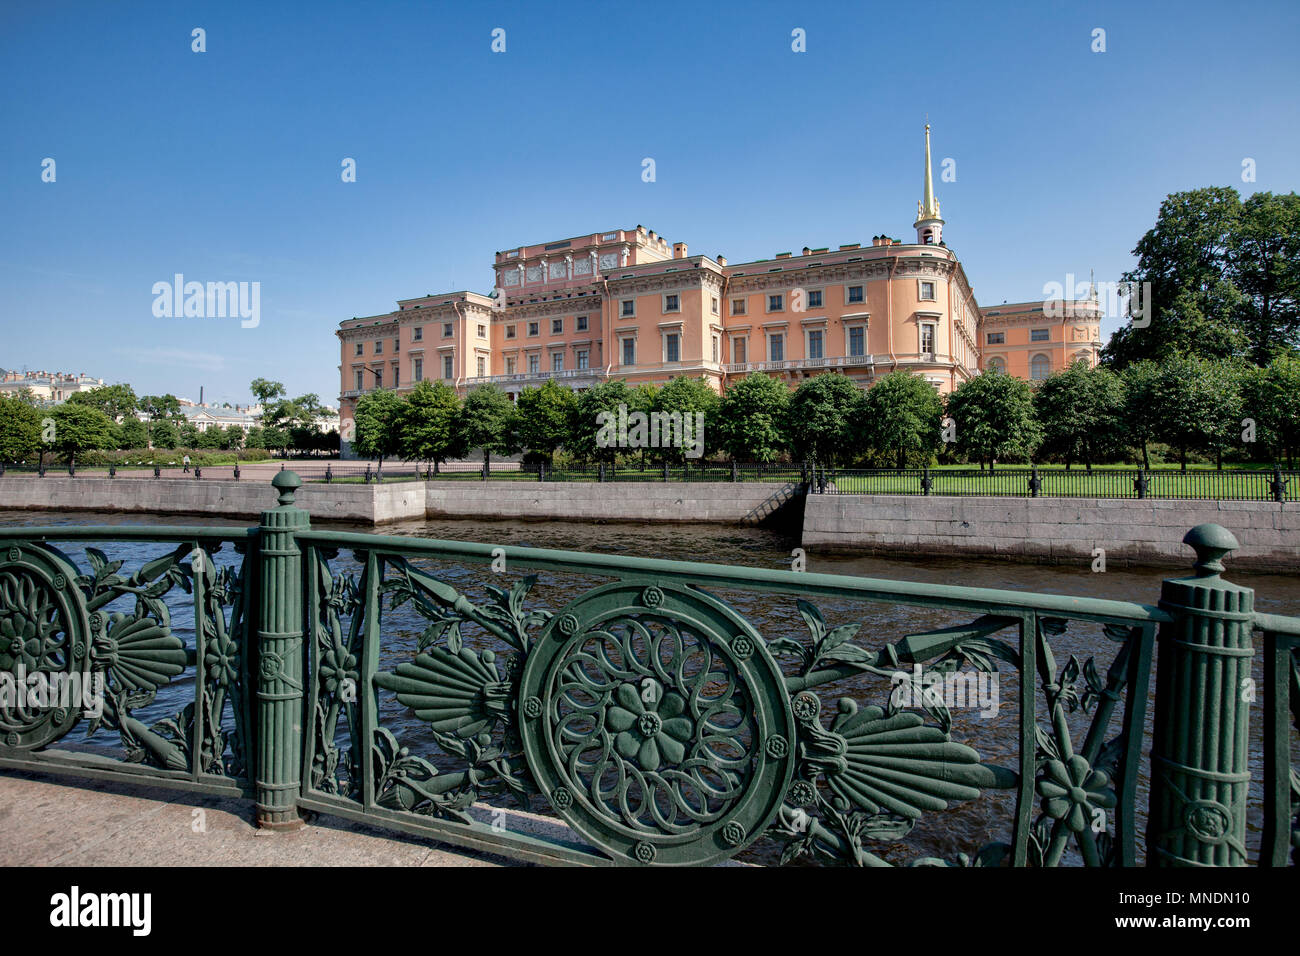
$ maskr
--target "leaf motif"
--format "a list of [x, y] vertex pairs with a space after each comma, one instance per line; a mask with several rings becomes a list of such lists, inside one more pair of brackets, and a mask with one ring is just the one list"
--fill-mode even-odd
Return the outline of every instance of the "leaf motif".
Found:
[[839, 626], [828, 632], [816, 650], [818, 657], [825, 656], [830, 652], [853, 637], [862, 626], [858, 623]]
[[824, 639], [826, 634], [826, 627], [824, 619], [819, 609], [815, 606], [803, 599], [797, 599], [796, 604], [799, 613], [805, 622], [812, 637], [814, 648], [818, 647]]
[[1044, 732], [1040, 726], [1035, 725], [1035, 735], [1037, 746], [1037, 752], [1041, 755], [1050, 759], [1060, 760], [1060, 754], [1056, 742], [1052, 736]]

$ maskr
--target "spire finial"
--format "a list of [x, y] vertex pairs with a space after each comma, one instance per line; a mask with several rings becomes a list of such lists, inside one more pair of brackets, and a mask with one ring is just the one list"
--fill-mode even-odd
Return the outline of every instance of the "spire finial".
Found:
[[[925, 144], [923, 190], [923, 198], [918, 204], [917, 224], [927, 219], [941, 221], [939, 205], [934, 195], [932, 172], [930, 136], [930, 126], [928, 121], [925, 125]], [[929, 239], [920, 239], [924, 242], [928, 241], [937, 242], [939, 238], [937, 231], [931, 231]]]

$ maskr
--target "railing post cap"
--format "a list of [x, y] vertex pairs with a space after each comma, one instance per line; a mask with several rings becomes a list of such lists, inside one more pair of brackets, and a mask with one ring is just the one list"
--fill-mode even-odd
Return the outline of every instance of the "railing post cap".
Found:
[[1198, 577], [1216, 576], [1225, 569], [1221, 558], [1240, 547], [1239, 542], [1229, 530], [1216, 523], [1203, 523], [1192, 528], [1183, 538], [1183, 543], [1191, 546], [1197, 554], [1197, 560], [1194, 567]]
[[282, 470], [274, 476], [271, 483], [279, 491], [278, 502], [285, 507], [294, 505], [295, 492], [302, 484], [302, 479], [295, 471]]

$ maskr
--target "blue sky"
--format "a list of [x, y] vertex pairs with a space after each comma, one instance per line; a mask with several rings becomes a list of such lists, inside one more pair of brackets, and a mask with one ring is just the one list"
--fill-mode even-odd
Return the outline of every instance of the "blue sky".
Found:
[[[339, 320], [388, 311], [396, 299], [463, 288], [488, 291], [495, 250], [641, 223], [697, 252], [741, 262], [803, 247], [867, 241], [878, 232], [909, 240], [921, 183], [922, 129], [928, 113], [947, 243], [960, 255], [982, 305], [1040, 297], [1044, 284], [1074, 275], [1116, 279], [1167, 192], [1211, 185], [1288, 192], [1300, 181], [1300, 127], [1296, 113], [1300, 4], [925, 3], [459, 3], [8, 3], [0, 16], [0, 367], [80, 371], [152, 391], [242, 403], [257, 375], [336, 401]], [[261, 282], [261, 324], [243, 329], [238, 319], [154, 317], [152, 286], [178, 273], [191, 280]], [[192, 28], [206, 29], [207, 53], [191, 52]], [[342, 158], [357, 160], [357, 182], [341, 182]], [[938, 181], [942, 159], [956, 160], [956, 182]], [[506, 53], [491, 53], [491, 30], [506, 29]], [[807, 53], [791, 52], [792, 29], [806, 30]], [[656, 182], [642, 182], [642, 158], [656, 159]], [[1093, 29], [1106, 30], [1106, 53], [1091, 52]], [[1245, 157], [1255, 159], [1257, 182], [1240, 180]], [[44, 158], [56, 160], [56, 182], [41, 182]]]

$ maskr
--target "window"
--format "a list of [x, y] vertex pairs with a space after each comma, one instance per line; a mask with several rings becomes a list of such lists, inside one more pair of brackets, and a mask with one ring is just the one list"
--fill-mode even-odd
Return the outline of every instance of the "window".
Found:
[[553, 319], [551, 323], [551, 334], [555, 335], [563, 333], [563, 318]]
[[920, 350], [922, 354], [933, 356], [935, 353], [935, 325], [928, 323], [923, 323], [920, 328]]
[[1032, 329], [1030, 335], [1030, 342], [1042, 342], [1049, 341], [1050, 337], [1050, 329]]
[[397, 388], [400, 384], [399, 373], [399, 367], [395, 364], [392, 369], [393, 375], [393, 388]]
[[507, 325], [505, 331], [505, 338], [510, 339], [516, 338], [517, 328], [515, 325]]
[[742, 298], [734, 299], [733, 298], [731, 311], [733, 315], [745, 315], [747, 310], [746, 305], [746, 300]]
[[363, 354], [363, 343], [359, 342], [355, 344], [355, 355], [359, 356]]
[[680, 361], [679, 335], [675, 333], [670, 333], [665, 336], [664, 357], [664, 362], [676, 362]]
[[680, 302], [678, 294], [665, 294], [663, 301], [663, 312], [667, 313], [680, 311]]
[[532, 321], [528, 323], [527, 334], [532, 337], [539, 335], [539, 321]]
[[808, 339], [808, 350], [807, 357], [810, 359], [819, 359], [824, 358], [824, 332], [821, 330], [812, 330], [807, 333]]
[[358, 368], [355, 372], [355, 391], [364, 391], [364, 371]]
[[1005, 362], [999, 357], [994, 357], [989, 360], [987, 367], [989, 371], [1000, 373], [1005, 373]]
[[512, 375], [516, 373], [516, 359], [513, 357], [507, 357], [504, 361], [505, 374]]
[[715, 315], [719, 314], [719, 301], [718, 297], [714, 296], [711, 299], [711, 312]]
[[453, 356], [449, 355], [445, 355], [443, 358], [443, 378], [449, 380], [453, 378]]
[[552, 353], [551, 359], [552, 363], [552, 372], [564, 371], [564, 353], [559, 351]]
[[823, 292], [820, 290], [810, 290], [807, 294], [808, 301], [807, 304], [809, 308], [820, 308], [823, 304]]
[[589, 368], [589, 355], [588, 350], [583, 349], [576, 352], [576, 367], [581, 370], [585, 370]]
[[419, 326], [412, 328], [412, 341], [422, 341], [422, 336], [423, 328]]
[[720, 337], [716, 334], [712, 336], [712, 361], [717, 364], [720, 360]]
[[772, 294], [768, 296], [768, 312], [774, 312], [783, 311], [783, 295], [779, 294]]
[[453, 336], [453, 323], [449, 322], [444, 322], [442, 328], [442, 337], [447, 338]]
[[477, 327], [477, 334], [479, 338], [487, 338], [487, 330], [486, 325], [480, 323]]
[[635, 365], [635, 338], [624, 338], [622, 341], [622, 365], [627, 366], [631, 366]]
[[400, 351], [400, 338], [395, 338], [393, 341], [394, 352]]
[[919, 298], [922, 300], [935, 300], [935, 283], [932, 281], [926, 281], [922, 280], [919, 286]]
[[575, 320], [575, 330], [581, 332], [588, 330], [588, 316], [577, 316]]
[[377, 390], [383, 388], [383, 373], [381, 368], [376, 370], [372, 370], [374, 375], [374, 386]]
[[423, 381], [423, 376], [422, 359], [418, 358], [413, 360], [413, 381], [418, 382]]
[[478, 356], [476, 362], [476, 375], [481, 378], [486, 376], [486, 358], [483, 356]]
[[742, 364], [746, 362], [746, 344], [747, 340], [743, 338], [732, 339], [732, 356], [734, 362]]
[[864, 352], [865, 341], [864, 328], [860, 327], [853, 327], [848, 330], [848, 354], [851, 356], [862, 356], [866, 353]]
[[374, 343], [374, 354], [378, 355], [383, 353], [383, 344], [382, 340], [377, 339]]
[[987, 344], [1005, 344], [1005, 332], [991, 332], [986, 335], [987, 340]]
[[628, 317], [635, 315], [635, 299], [626, 299], [621, 301], [621, 316]]
[[769, 361], [784, 361], [784, 333], [776, 333], [769, 336]]
[[1030, 374], [1031, 380], [1038, 381], [1045, 379], [1050, 375], [1050, 360], [1046, 355], [1040, 354], [1034, 356], [1031, 361], [1030, 370]]
[[528, 370], [529, 374], [537, 374], [540, 370], [540, 356], [537, 354], [532, 354], [528, 356]]
[[864, 287], [860, 285], [847, 287], [847, 302], [851, 304], [864, 302]]

